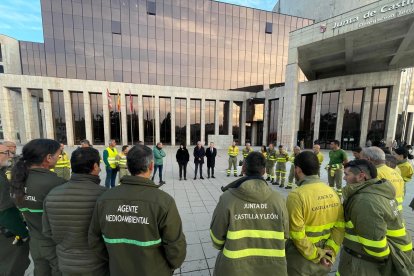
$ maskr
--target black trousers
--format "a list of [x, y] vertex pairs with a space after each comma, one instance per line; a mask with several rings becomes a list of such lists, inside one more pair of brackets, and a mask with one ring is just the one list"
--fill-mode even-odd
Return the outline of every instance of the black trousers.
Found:
[[187, 164], [180, 164], [179, 162], [179, 174], [180, 180], [184, 175], [184, 178], [186, 178], [186, 174]]
[[211, 171], [211, 176], [214, 176], [214, 167], [207, 167], [208, 171], [208, 176], [210, 176], [210, 169]]
[[203, 164], [201, 163], [195, 163], [195, 177], [197, 176], [198, 166], [200, 169], [199, 168], [200, 176], [201, 178], [202, 176], [202, 168]]

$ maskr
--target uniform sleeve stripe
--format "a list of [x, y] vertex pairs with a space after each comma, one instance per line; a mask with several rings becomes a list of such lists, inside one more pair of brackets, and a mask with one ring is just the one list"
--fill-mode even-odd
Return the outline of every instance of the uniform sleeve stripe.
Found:
[[38, 213], [43, 213], [43, 210], [41, 209], [37, 209], [23, 208], [19, 208], [20, 213], [21, 212], [25, 212]]
[[325, 246], [329, 246], [330, 247], [334, 250], [337, 255], [338, 253], [340, 248], [341, 247], [337, 245], [334, 240], [330, 239], [326, 242]]
[[413, 249], [412, 243], [411, 243], [404, 245], [396, 244], [396, 245], [400, 250], [405, 252], [410, 251], [414, 250]]
[[285, 257], [285, 250], [283, 249], [269, 249], [253, 248], [245, 249], [241, 250], [231, 251], [225, 248], [224, 247], [223, 254], [225, 256], [231, 259], [235, 259], [254, 256], [271, 257]]
[[219, 245], [223, 245], [225, 242], [224, 240], [220, 240], [215, 237], [211, 229], [210, 231], [210, 235], [214, 243], [215, 243]]
[[388, 246], [387, 247], [384, 251], [379, 252], [375, 252], [368, 249], [364, 247], [365, 252], [372, 256], [382, 258], [380, 257], [385, 257], [389, 255], [390, 254], [390, 250]]
[[283, 240], [284, 238], [284, 234], [285, 233], [276, 231], [258, 230], [241, 230], [237, 231], [228, 231], [227, 234], [226, 238], [229, 239], [233, 240], [245, 238], [253, 238], [272, 239], [276, 239]]
[[349, 240], [368, 246], [376, 248], [382, 248], [387, 247], [387, 239], [385, 238], [379, 241], [375, 241], [364, 238], [360, 236], [350, 235], [352, 234], [345, 233], [345, 238], [347, 238]]
[[309, 237], [308, 235], [307, 239], [311, 241], [311, 242], [315, 244], [316, 243], [322, 240], [325, 240], [329, 238], [331, 234], [329, 233], [327, 234], [316, 237]]
[[106, 243], [111, 244], [119, 244], [123, 243], [126, 244], [130, 244], [138, 246], [145, 247], [156, 245], [161, 243], [161, 239], [150, 241], [144, 241], [146, 242], [131, 239], [121, 238], [114, 239], [112, 238], [108, 238], [103, 235], [102, 236], [103, 238]]
[[294, 231], [290, 231], [290, 235], [292, 239], [298, 240], [303, 239], [306, 237], [305, 232], [305, 231], [296, 232]]
[[324, 230], [328, 230], [334, 227], [337, 222], [333, 222], [328, 224], [315, 226], [305, 226], [305, 231], [308, 232], [323, 232]]
[[386, 235], [390, 237], [401, 237], [406, 236], [406, 229], [404, 228], [400, 228], [402, 229], [394, 230], [387, 230]]

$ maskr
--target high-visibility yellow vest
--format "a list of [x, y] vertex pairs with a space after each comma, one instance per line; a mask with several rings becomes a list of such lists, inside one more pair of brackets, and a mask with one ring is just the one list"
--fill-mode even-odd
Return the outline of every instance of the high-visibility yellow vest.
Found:
[[405, 183], [403, 179], [398, 173], [398, 172], [384, 164], [377, 166], [377, 178], [381, 179], [385, 179], [389, 181], [393, 186], [395, 188], [396, 194], [396, 199], [398, 203], [398, 208], [401, 212], [403, 208], [402, 205], [404, 199], [404, 195]]
[[279, 163], [286, 163], [289, 159], [289, 158], [288, 154], [284, 152], [282, 153], [278, 152], [276, 155], [276, 161]]
[[109, 164], [111, 168], [115, 169], [116, 168], [118, 164], [118, 160], [117, 159], [118, 153], [116, 149], [117, 148], [110, 149], [112, 148], [108, 147], [106, 149], [108, 153], [108, 159], [107, 159]]
[[239, 153], [239, 148], [236, 146], [232, 147], [234, 146], [230, 146], [228, 149], [228, 155], [231, 157], [236, 157]]
[[127, 168], [127, 158], [125, 154], [121, 153], [119, 155], [119, 167], [122, 168]]
[[253, 152], [253, 150], [251, 147], [250, 149], [244, 148], [242, 151], [243, 158], [246, 158], [249, 154], [249, 153]]
[[55, 166], [55, 168], [70, 168], [70, 161], [68, 157], [66, 152], [62, 152], [59, 156], [59, 158]]
[[403, 179], [405, 182], [409, 182], [410, 181], [412, 177], [414, 172], [413, 168], [409, 162], [407, 161], [406, 161], [397, 165], [401, 172], [401, 175]]

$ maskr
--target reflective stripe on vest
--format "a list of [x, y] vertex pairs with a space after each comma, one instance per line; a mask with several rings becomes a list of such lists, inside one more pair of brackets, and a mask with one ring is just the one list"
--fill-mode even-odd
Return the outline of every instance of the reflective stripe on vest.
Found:
[[67, 157], [67, 154], [65, 153], [61, 153], [63, 154], [59, 155], [59, 158], [55, 166], [55, 168], [70, 168], [70, 162]]
[[119, 163], [119, 167], [122, 168], [126, 168], [127, 166], [127, 161], [126, 156], [120, 156]]
[[156, 240], [152, 241], [140, 241], [131, 239], [121, 238], [115, 238], [117, 239], [112, 238], [108, 238], [103, 235], [102, 234], [103, 240], [104, 238], [105, 243], [112, 244], [129, 244], [138, 246], [142, 247], [146, 247], [156, 245], [161, 244], [161, 239]]

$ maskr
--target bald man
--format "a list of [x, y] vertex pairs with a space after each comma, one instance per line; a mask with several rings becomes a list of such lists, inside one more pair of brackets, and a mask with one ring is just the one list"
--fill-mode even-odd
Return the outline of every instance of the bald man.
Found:
[[[324, 162], [324, 158], [323, 154], [320, 151], [320, 146], [319, 144], [315, 144], [313, 147], [313, 151], [316, 156], [317, 156], [319, 163], [320, 167], [321, 167], [323, 160]], [[320, 178], [320, 168], [319, 171], [318, 175]]]

